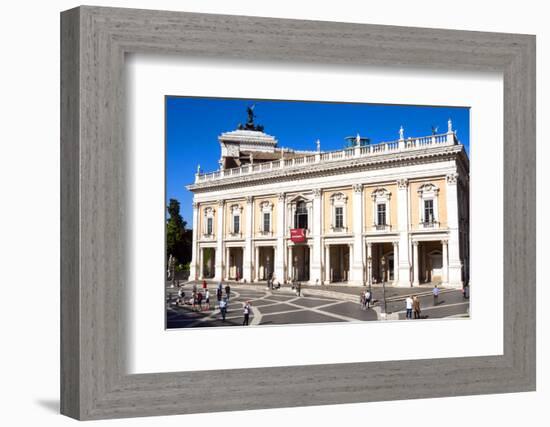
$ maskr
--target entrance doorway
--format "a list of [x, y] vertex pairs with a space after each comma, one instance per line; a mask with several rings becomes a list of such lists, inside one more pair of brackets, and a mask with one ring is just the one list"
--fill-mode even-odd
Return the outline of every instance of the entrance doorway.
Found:
[[371, 274], [373, 283], [392, 282], [395, 280], [395, 258], [393, 250], [393, 243], [389, 242], [384, 242], [382, 243], [372, 243], [372, 269]]
[[275, 258], [274, 260], [274, 252], [275, 252], [273, 247], [258, 247], [259, 255], [258, 263], [259, 262], [257, 273], [258, 280], [265, 281], [269, 280], [273, 276]]
[[423, 283], [442, 281], [443, 273], [442, 244], [438, 241], [425, 241], [423, 242], [419, 242], [417, 264], [419, 273], [418, 277], [420, 282]]
[[310, 277], [310, 254], [309, 247], [305, 245], [294, 245], [291, 250], [292, 256], [290, 274], [289, 273], [290, 279], [294, 279], [300, 281], [309, 281]]
[[205, 279], [212, 279], [215, 275], [215, 262], [216, 250], [213, 248], [202, 248], [202, 277]]
[[349, 258], [350, 256], [350, 250], [348, 245], [331, 245], [329, 249], [330, 251], [330, 267], [331, 275], [330, 282], [346, 282], [349, 280], [350, 268]]
[[227, 278], [231, 280], [238, 280], [242, 279], [243, 275], [242, 269], [243, 265], [243, 248], [237, 247], [233, 248], [228, 248], [228, 258], [227, 263], [228, 269], [227, 274]]

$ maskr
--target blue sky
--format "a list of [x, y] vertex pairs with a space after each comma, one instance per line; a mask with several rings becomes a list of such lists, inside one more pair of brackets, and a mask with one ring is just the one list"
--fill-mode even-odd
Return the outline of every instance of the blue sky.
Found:
[[305, 150], [315, 150], [315, 140], [320, 139], [322, 151], [341, 149], [345, 146], [345, 136], [361, 135], [370, 138], [372, 143], [398, 139], [399, 126], [404, 126], [405, 137], [425, 136], [431, 134], [432, 126], [436, 126], [442, 133], [447, 131], [447, 121], [450, 117], [459, 139], [469, 154], [469, 107], [387, 105], [383, 104], [335, 103], [212, 98], [198, 98], [166, 96], [166, 201], [173, 197], [181, 202], [181, 213], [190, 228], [192, 223], [192, 194], [184, 187], [194, 181], [194, 175], [199, 163], [202, 170], [209, 172], [217, 169], [220, 152], [218, 137], [221, 133], [237, 129], [237, 125], [247, 121], [246, 107], [255, 104], [256, 124], [264, 125], [264, 131], [277, 139], [279, 146]]

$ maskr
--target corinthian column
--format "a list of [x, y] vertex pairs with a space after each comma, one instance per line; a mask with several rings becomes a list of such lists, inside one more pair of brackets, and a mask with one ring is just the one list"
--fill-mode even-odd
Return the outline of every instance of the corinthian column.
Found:
[[216, 236], [217, 243], [216, 247], [215, 260], [215, 273], [214, 280], [219, 281], [223, 280], [223, 269], [225, 260], [224, 259], [223, 249], [224, 227], [224, 212], [225, 200], [219, 200], [218, 203], [217, 219]]
[[317, 188], [313, 190], [314, 199], [313, 200], [313, 211], [309, 218], [312, 223], [313, 244], [311, 249], [312, 253], [310, 256], [311, 261], [310, 268], [310, 283], [312, 284], [321, 285], [321, 233], [322, 215], [321, 190]]
[[[397, 205], [397, 229], [399, 234], [398, 255], [398, 268], [397, 275], [398, 277], [397, 286], [410, 286], [410, 268], [411, 266], [409, 250], [409, 214], [408, 191], [408, 179], [399, 179], [397, 182], [398, 186]], [[416, 258], [412, 262], [417, 263]]]
[[246, 199], [246, 214], [245, 237], [245, 247], [243, 253], [243, 279], [248, 283], [252, 282], [252, 247], [253, 225], [254, 216], [253, 205], [253, 199], [250, 195]]
[[281, 192], [278, 196], [277, 208], [275, 213], [277, 217], [276, 226], [277, 245], [275, 253], [275, 279], [283, 283], [285, 279], [284, 274], [284, 246], [285, 224], [285, 194]]
[[362, 235], [363, 225], [363, 187], [360, 183], [353, 185], [353, 197], [352, 202], [353, 216], [352, 220], [353, 224], [353, 256], [351, 260], [350, 271], [351, 269], [350, 280], [351, 284], [359, 285], [363, 285], [363, 239]]
[[192, 233], [192, 257], [190, 265], [190, 273], [189, 280], [197, 280], [197, 265], [198, 259], [197, 249], [199, 236], [198, 223], [198, 217], [199, 203], [193, 202], [193, 217], [192, 228], [193, 226]]
[[447, 189], [446, 193], [447, 199], [447, 216], [449, 233], [448, 246], [448, 286], [458, 288], [462, 288], [462, 263], [460, 258], [459, 241], [458, 199], [457, 190], [457, 186], [458, 174], [454, 173], [447, 175]]

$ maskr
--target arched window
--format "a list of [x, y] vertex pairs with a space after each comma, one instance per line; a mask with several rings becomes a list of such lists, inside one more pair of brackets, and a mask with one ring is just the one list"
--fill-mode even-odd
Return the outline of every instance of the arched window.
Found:
[[213, 234], [214, 226], [214, 217], [215, 209], [211, 207], [207, 207], [204, 211], [204, 216], [203, 233], [204, 237], [213, 237], [214, 233]]
[[418, 188], [419, 204], [419, 210], [420, 226], [423, 228], [437, 228], [439, 225], [438, 198], [439, 194], [439, 190], [433, 183], [427, 183]]
[[295, 213], [294, 222], [295, 228], [300, 228], [307, 229], [308, 227], [308, 211], [307, 206], [305, 201], [299, 201], [296, 205], [296, 209]]
[[259, 224], [259, 233], [263, 235], [271, 235], [273, 231], [272, 218], [273, 208], [274, 204], [269, 201], [264, 201], [260, 203], [260, 215], [261, 213]]
[[373, 229], [382, 231], [389, 230], [391, 226], [390, 219], [390, 205], [391, 193], [387, 189], [383, 188], [379, 188], [374, 190], [371, 196], [373, 203]]
[[237, 204], [236, 204], [230, 207], [231, 217], [230, 224], [230, 232], [233, 236], [242, 234], [242, 227], [241, 218], [243, 207]]
[[332, 231], [347, 231], [347, 197], [344, 193], [338, 192], [333, 194], [330, 198], [331, 208], [331, 218], [330, 227]]

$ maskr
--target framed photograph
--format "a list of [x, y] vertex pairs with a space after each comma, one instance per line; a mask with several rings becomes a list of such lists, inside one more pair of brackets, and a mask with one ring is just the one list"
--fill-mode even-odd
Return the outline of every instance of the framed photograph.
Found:
[[80, 7], [61, 14], [61, 187], [61, 413], [82, 420], [359, 402], [535, 390], [535, 36], [94, 7]]

